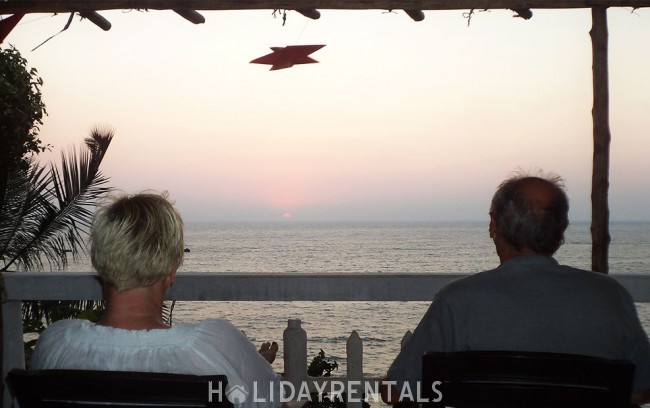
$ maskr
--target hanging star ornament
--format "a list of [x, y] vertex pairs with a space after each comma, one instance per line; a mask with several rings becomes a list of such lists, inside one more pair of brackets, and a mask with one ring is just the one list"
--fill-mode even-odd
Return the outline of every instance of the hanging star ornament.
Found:
[[326, 45], [294, 45], [296, 46], [276, 47], [270, 47], [274, 52], [250, 61], [250, 63], [263, 64], [271, 65], [271, 70], [276, 70], [289, 68], [297, 64], [302, 64], [317, 63], [319, 62], [308, 56], [308, 55], [324, 47]]

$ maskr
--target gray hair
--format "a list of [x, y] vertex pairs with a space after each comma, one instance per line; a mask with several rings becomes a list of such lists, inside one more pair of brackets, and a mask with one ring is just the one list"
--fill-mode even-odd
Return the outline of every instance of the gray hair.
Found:
[[[526, 247], [538, 253], [553, 255], [564, 242], [564, 233], [569, 225], [568, 214], [569, 207], [568, 198], [564, 189], [564, 180], [560, 177], [552, 174], [536, 176], [519, 174], [503, 181], [498, 188], [492, 200], [490, 211], [495, 220], [497, 229], [506, 242], [519, 251]], [[531, 193], [530, 188], [535, 185], [548, 189], [549, 193], [543, 200]]]
[[167, 193], [141, 193], [133, 195], [124, 195], [114, 198], [112, 203], [99, 209], [95, 214], [91, 230], [91, 261], [104, 283], [112, 286], [119, 292], [131, 289], [150, 286], [163, 279], [182, 263], [184, 250], [183, 231], [183, 222], [180, 215], [167, 198]]

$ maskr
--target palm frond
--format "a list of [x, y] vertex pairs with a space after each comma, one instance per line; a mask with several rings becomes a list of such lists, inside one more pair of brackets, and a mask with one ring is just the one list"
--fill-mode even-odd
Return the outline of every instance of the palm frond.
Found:
[[4, 203], [0, 217], [0, 253], [4, 262], [3, 271], [8, 269], [15, 259], [21, 259], [24, 268], [30, 268], [41, 265], [41, 258], [34, 253], [28, 253], [21, 257], [22, 250], [33, 238], [34, 231], [38, 230], [39, 221], [45, 214], [49, 205], [46, 192], [50, 177], [44, 168], [32, 162], [28, 171], [17, 171], [11, 174], [8, 180]]
[[176, 304], [176, 300], [174, 300], [170, 302], [166, 301], [163, 304], [163, 321], [167, 324], [171, 326], [173, 323], [173, 312]]
[[23, 303], [22, 312], [23, 321], [38, 322], [43, 322], [48, 325], [55, 321], [63, 319], [77, 318], [90, 315], [92, 313], [98, 315], [102, 313], [104, 306], [104, 301], [32, 301]]
[[[21, 191], [24, 199], [20, 206], [11, 205], [2, 207], [13, 207], [17, 213], [8, 218], [3, 217], [0, 224], [7, 222], [6, 232], [4, 224], [0, 233], [0, 245], [4, 244], [5, 249], [2, 253], [4, 264], [3, 270], [16, 263], [26, 269], [42, 265], [43, 259], [47, 260], [51, 266], [64, 267], [67, 263], [67, 254], [71, 253], [74, 259], [85, 249], [85, 236], [89, 231], [94, 207], [98, 204], [100, 198], [111, 189], [104, 187], [108, 180], [98, 169], [114, 135], [112, 130], [94, 129], [86, 140], [86, 149], [76, 154], [73, 150], [68, 154], [63, 153], [60, 168], [50, 164], [47, 172], [40, 168], [31, 172], [27, 185]], [[15, 199], [20, 196], [11, 196]]]
[[[42, 267], [44, 261], [59, 268], [67, 265], [67, 254], [71, 253], [74, 258], [85, 249], [85, 236], [89, 232], [94, 208], [109, 189], [104, 186], [109, 180], [98, 170], [113, 137], [113, 130], [95, 128], [85, 142], [86, 146], [77, 153], [62, 154], [60, 168], [54, 165], [44, 166], [30, 160], [28, 170], [17, 169], [8, 175], [0, 205], [0, 271], [6, 271], [11, 267], [30, 270]], [[23, 303], [24, 322], [32, 323], [35, 330], [43, 327], [43, 321], [47, 323], [63, 318], [79, 317], [80, 312], [96, 314], [101, 310], [102, 302], [88, 301], [59, 301], [45, 302], [34, 301]]]

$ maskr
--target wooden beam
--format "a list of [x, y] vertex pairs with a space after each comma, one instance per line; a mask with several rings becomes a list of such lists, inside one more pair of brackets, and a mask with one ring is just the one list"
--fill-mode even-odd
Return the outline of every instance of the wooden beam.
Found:
[[[31, 13], [56, 13], [121, 9], [159, 10], [176, 9], [207, 10], [247, 10], [264, 9], [268, 10], [279, 9], [289, 10], [308, 9], [329, 9], [352, 10], [377, 9], [388, 10], [458, 10], [481, 9], [522, 9], [522, 0], [0, 0], [0, 14]], [[608, 7], [626, 7], [635, 8], [650, 7], [650, 0], [526, 0], [523, 4], [530, 9], [550, 9]]]
[[415, 22], [423, 21], [425, 17], [423, 11], [421, 10], [411, 10], [408, 9], [404, 10], [407, 15], [412, 18]]
[[194, 24], [201, 24], [205, 23], [205, 17], [199, 13], [194, 10], [182, 9], [174, 9], [174, 11], [182, 17], [191, 22]]
[[608, 53], [608, 36], [606, 7], [594, 7], [592, 11], [592, 27], [590, 34], [592, 42], [593, 75], [593, 153], [592, 188], [591, 198], [592, 202], [592, 222], [591, 226], [592, 242], [592, 270], [597, 272], [608, 273], [608, 252], [610, 240], [608, 199], [610, 143], [611, 137], [609, 123]]
[[108, 31], [111, 27], [111, 23], [107, 19], [100, 15], [95, 11], [86, 11], [80, 13], [80, 16], [87, 19], [92, 22], [104, 31]]
[[320, 17], [320, 13], [318, 10], [314, 9], [298, 9], [294, 11], [296, 11], [308, 18], [313, 19], [319, 19]]

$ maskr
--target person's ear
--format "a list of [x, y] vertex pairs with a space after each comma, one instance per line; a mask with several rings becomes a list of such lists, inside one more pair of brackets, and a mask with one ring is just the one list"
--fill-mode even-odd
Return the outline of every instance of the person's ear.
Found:
[[172, 285], [176, 278], [176, 275], [177, 267], [174, 267], [174, 268], [170, 274], [165, 278], [165, 285], [167, 288], [171, 288]]
[[491, 211], [490, 213], [490, 217], [489, 230], [490, 238], [494, 239], [495, 238], [496, 230], [497, 232], [496, 220], [493, 213]]

